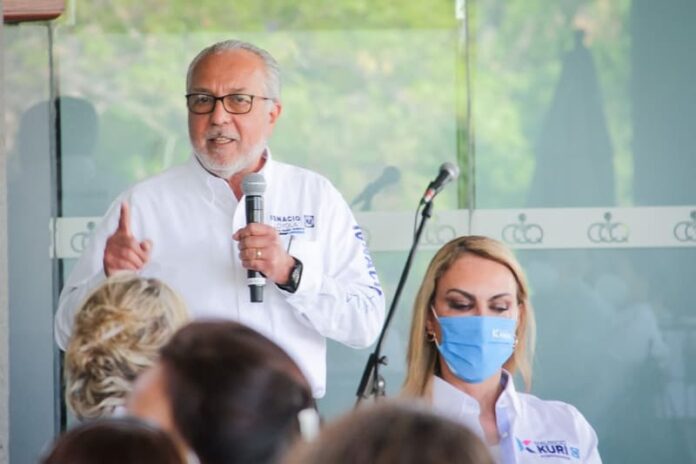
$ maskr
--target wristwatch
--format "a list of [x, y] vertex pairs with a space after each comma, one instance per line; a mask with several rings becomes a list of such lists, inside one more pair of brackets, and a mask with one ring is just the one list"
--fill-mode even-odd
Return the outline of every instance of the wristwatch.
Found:
[[295, 293], [299, 286], [302, 274], [303, 269], [303, 265], [301, 261], [293, 256], [294, 264], [291, 269], [288, 282], [284, 284], [276, 284], [278, 288], [279, 288], [290, 293]]

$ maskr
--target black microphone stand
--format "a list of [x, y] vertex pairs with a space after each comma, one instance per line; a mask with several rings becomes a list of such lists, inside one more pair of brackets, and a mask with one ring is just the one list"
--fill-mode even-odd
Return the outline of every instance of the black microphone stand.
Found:
[[431, 217], [433, 205], [432, 201], [425, 202], [425, 204], [421, 213], [422, 218], [415, 233], [413, 242], [399, 281], [391, 304], [374, 350], [369, 357], [362, 375], [357, 393], [356, 407], [362, 399], [367, 399], [371, 395], [376, 398], [385, 396], [385, 389], [386, 385], [384, 379], [379, 373], [379, 365], [388, 365], [388, 360], [386, 356], [381, 355], [381, 350], [383, 341], [398, 304], [401, 294], [411, 268], [413, 258], [419, 242], [427, 220]]

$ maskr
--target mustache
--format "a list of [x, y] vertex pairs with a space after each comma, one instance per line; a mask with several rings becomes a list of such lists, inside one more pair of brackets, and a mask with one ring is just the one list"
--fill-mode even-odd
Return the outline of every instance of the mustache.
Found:
[[211, 139], [219, 137], [223, 137], [236, 140], [239, 138], [237, 133], [232, 132], [227, 130], [219, 129], [216, 129], [205, 132], [205, 139]]

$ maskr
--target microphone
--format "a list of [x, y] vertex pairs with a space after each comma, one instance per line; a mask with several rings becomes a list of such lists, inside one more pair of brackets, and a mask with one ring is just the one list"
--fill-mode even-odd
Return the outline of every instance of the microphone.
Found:
[[421, 205], [430, 203], [437, 194], [443, 189], [445, 185], [459, 176], [460, 171], [458, 167], [452, 163], [446, 162], [441, 165], [437, 177], [428, 186], [421, 200]]
[[366, 186], [355, 198], [350, 205], [352, 207], [359, 203], [362, 203], [361, 211], [368, 211], [372, 209], [372, 198], [384, 188], [399, 181], [401, 176], [400, 171], [396, 166], [386, 166], [378, 178], [366, 185]]
[[[242, 191], [245, 197], [246, 220], [247, 224], [254, 223], [263, 223], [263, 194], [266, 188], [266, 183], [264, 178], [261, 174], [255, 173], [251, 173], [244, 177], [242, 184]], [[265, 283], [265, 278], [259, 271], [251, 270], [247, 270], [247, 281], [250, 292], [250, 301], [255, 303], [259, 302], [263, 302], [263, 290]]]

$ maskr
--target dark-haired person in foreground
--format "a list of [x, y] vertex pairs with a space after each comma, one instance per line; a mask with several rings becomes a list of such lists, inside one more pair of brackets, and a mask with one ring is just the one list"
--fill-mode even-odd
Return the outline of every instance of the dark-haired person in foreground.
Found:
[[[384, 295], [361, 231], [341, 194], [326, 178], [309, 170], [276, 161], [267, 144], [282, 110], [279, 65], [268, 52], [246, 42], [229, 40], [207, 47], [192, 60], [188, 70], [185, 101], [188, 112], [188, 130], [193, 153], [189, 161], [135, 185], [114, 201], [62, 290], [55, 322], [55, 334], [58, 345], [64, 350], [73, 328], [74, 315], [81, 301], [106, 277], [120, 270], [138, 271], [144, 276], [157, 277], [183, 295], [193, 319], [214, 317], [238, 321], [267, 335], [296, 359], [309, 379], [316, 397], [324, 396], [326, 381], [326, 337], [355, 348], [364, 348], [376, 339], [384, 318]], [[244, 177], [255, 172], [265, 177], [264, 223], [246, 224], [245, 203], [241, 187]], [[250, 302], [246, 270], [259, 271], [267, 278], [262, 303]]]
[[129, 413], [157, 424], [172, 434], [183, 453], [196, 455], [201, 464], [274, 464], [286, 450], [301, 434], [301, 418], [309, 412], [315, 415], [314, 402], [309, 384], [296, 364], [280, 347], [254, 330], [232, 321], [199, 321], [185, 326], [162, 348], [160, 361], [137, 381], [127, 406]]
[[474, 433], [464, 426], [436, 414], [423, 406], [396, 402], [387, 402], [353, 411], [325, 427], [312, 443], [298, 443], [284, 460], [283, 464], [466, 464], [495, 464], [484, 444]]
[[131, 418], [102, 418], [80, 424], [64, 433], [56, 440], [48, 454], [41, 460], [41, 464], [186, 464], [184, 458], [179, 452], [170, 436], [162, 430], [137, 419]]

